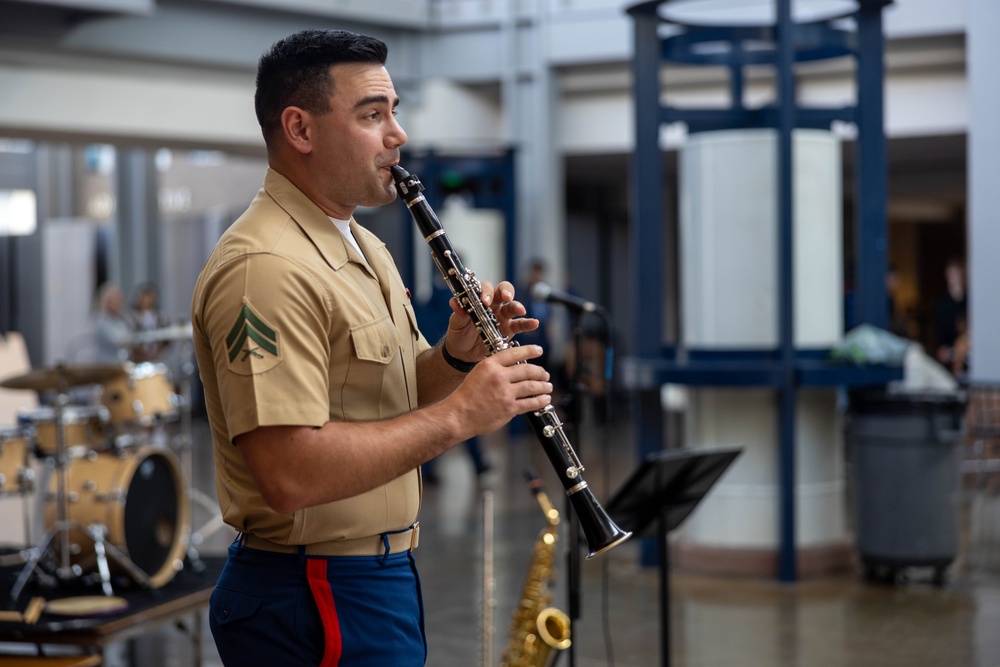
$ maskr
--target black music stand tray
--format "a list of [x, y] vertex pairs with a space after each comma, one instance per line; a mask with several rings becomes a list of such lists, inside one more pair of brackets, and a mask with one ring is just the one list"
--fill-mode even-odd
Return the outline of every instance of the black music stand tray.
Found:
[[668, 533], [680, 525], [694, 509], [741, 451], [742, 447], [666, 450], [648, 454], [607, 505], [607, 512], [623, 530], [632, 531], [637, 538], [655, 534], [658, 538], [659, 554], [661, 633], [661, 664], [666, 667], [670, 664], [669, 577], [670, 567]]

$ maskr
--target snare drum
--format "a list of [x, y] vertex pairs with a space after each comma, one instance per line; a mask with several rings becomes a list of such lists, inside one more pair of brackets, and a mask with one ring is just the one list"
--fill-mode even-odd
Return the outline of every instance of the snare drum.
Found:
[[[103, 450], [109, 447], [106, 429], [108, 417], [105, 408], [97, 406], [66, 406], [61, 409], [66, 449], [76, 446], [84, 446], [90, 449]], [[18, 412], [18, 423], [24, 427], [30, 427], [34, 432], [35, 445], [42, 455], [56, 455], [58, 446], [55, 410], [52, 406], [31, 410], [22, 410]]]
[[33, 488], [34, 470], [30, 467], [29, 456], [30, 449], [28, 435], [24, 429], [0, 430], [0, 497], [31, 492]]
[[[66, 471], [67, 520], [84, 527], [97, 523], [106, 527], [106, 541], [119, 549], [141, 570], [149, 576], [151, 586], [157, 588], [168, 583], [181, 568], [190, 528], [190, 509], [176, 456], [169, 450], [147, 445], [113, 452], [91, 452], [71, 460]], [[93, 540], [76, 526], [68, 531], [70, 542], [78, 546], [70, 549], [73, 561], [87, 571], [96, 571], [97, 564]], [[58, 501], [58, 471], [49, 479], [49, 492], [45, 512], [46, 526], [51, 527], [59, 518]], [[109, 556], [109, 565], [113, 571], [122, 572], [122, 568]]]
[[112, 425], [119, 428], [136, 423], [149, 427], [156, 420], [171, 421], [178, 416], [177, 408], [178, 400], [169, 377], [169, 371], [164, 364], [145, 362], [128, 366], [128, 373], [103, 385], [102, 402], [109, 412]]

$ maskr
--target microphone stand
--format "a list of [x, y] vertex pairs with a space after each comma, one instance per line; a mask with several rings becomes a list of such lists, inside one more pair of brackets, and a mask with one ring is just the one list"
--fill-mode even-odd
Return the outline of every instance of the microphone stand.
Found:
[[[603, 366], [599, 369], [604, 380], [604, 437], [607, 442], [612, 408], [611, 386], [613, 381], [613, 355], [611, 322], [607, 311], [600, 307], [592, 312], [569, 307], [574, 357], [571, 372], [568, 380], [569, 390], [561, 403], [567, 420], [565, 426], [570, 437], [577, 442], [577, 449], [582, 448], [578, 437], [582, 421], [583, 403], [587, 390], [581, 379], [583, 367], [583, 337], [581, 319], [588, 312], [602, 319], [607, 340]], [[567, 612], [573, 629], [575, 621], [580, 618], [582, 609], [579, 522], [573, 520], [573, 505], [567, 500], [566, 513], [569, 524], [569, 534], [567, 554]], [[605, 441], [603, 462], [605, 469], [605, 481], [609, 480], [610, 468], [610, 455]], [[569, 667], [575, 667], [575, 641], [566, 650]]]
[[[612, 429], [614, 425], [613, 405], [614, 401], [613, 394], [615, 379], [615, 342], [611, 316], [607, 310], [602, 308], [597, 311], [603, 321], [605, 332], [604, 366], [602, 370], [604, 382], [603, 404], [604, 408], [603, 421], [601, 432], [602, 461], [604, 466], [603, 476], [605, 493], [611, 488], [611, 455], [610, 446]], [[602, 591], [604, 616], [605, 646], [608, 665], [614, 665], [613, 642], [610, 633], [610, 623], [607, 617], [608, 601], [609, 562], [606, 558], [601, 564], [602, 572]]]
[[[580, 447], [577, 437], [581, 420], [580, 410], [583, 388], [580, 381], [582, 365], [582, 343], [581, 312], [576, 309], [567, 309], [571, 316], [571, 326], [574, 355], [572, 369], [568, 378], [568, 390], [562, 402], [566, 419], [565, 427], [571, 440], [577, 440], [577, 449]], [[567, 519], [569, 536], [567, 542], [567, 613], [570, 618], [570, 626], [572, 630], [580, 616], [581, 603], [580, 568], [580, 544], [579, 523], [573, 520], [574, 516], [572, 504], [567, 497], [565, 511]], [[569, 667], [575, 667], [575, 640], [566, 650]]]

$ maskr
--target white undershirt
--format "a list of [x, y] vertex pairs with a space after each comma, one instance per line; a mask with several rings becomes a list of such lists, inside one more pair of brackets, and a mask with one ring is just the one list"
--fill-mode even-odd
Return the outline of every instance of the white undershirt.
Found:
[[350, 220], [340, 220], [328, 216], [331, 221], [345, 238], [357, 251], [361, 257], [365, 257], [350, 228]]

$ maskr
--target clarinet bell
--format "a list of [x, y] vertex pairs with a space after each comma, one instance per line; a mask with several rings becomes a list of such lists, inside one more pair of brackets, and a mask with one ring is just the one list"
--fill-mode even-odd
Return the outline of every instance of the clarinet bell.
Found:
[[633, 534], [621, 528], [615, 523], [598, 502], [588, 486], [574, 493], [569, 496], [575, 512], [579, 521], [588, 546], [588, 560], [611, 549], [627, 540]]

